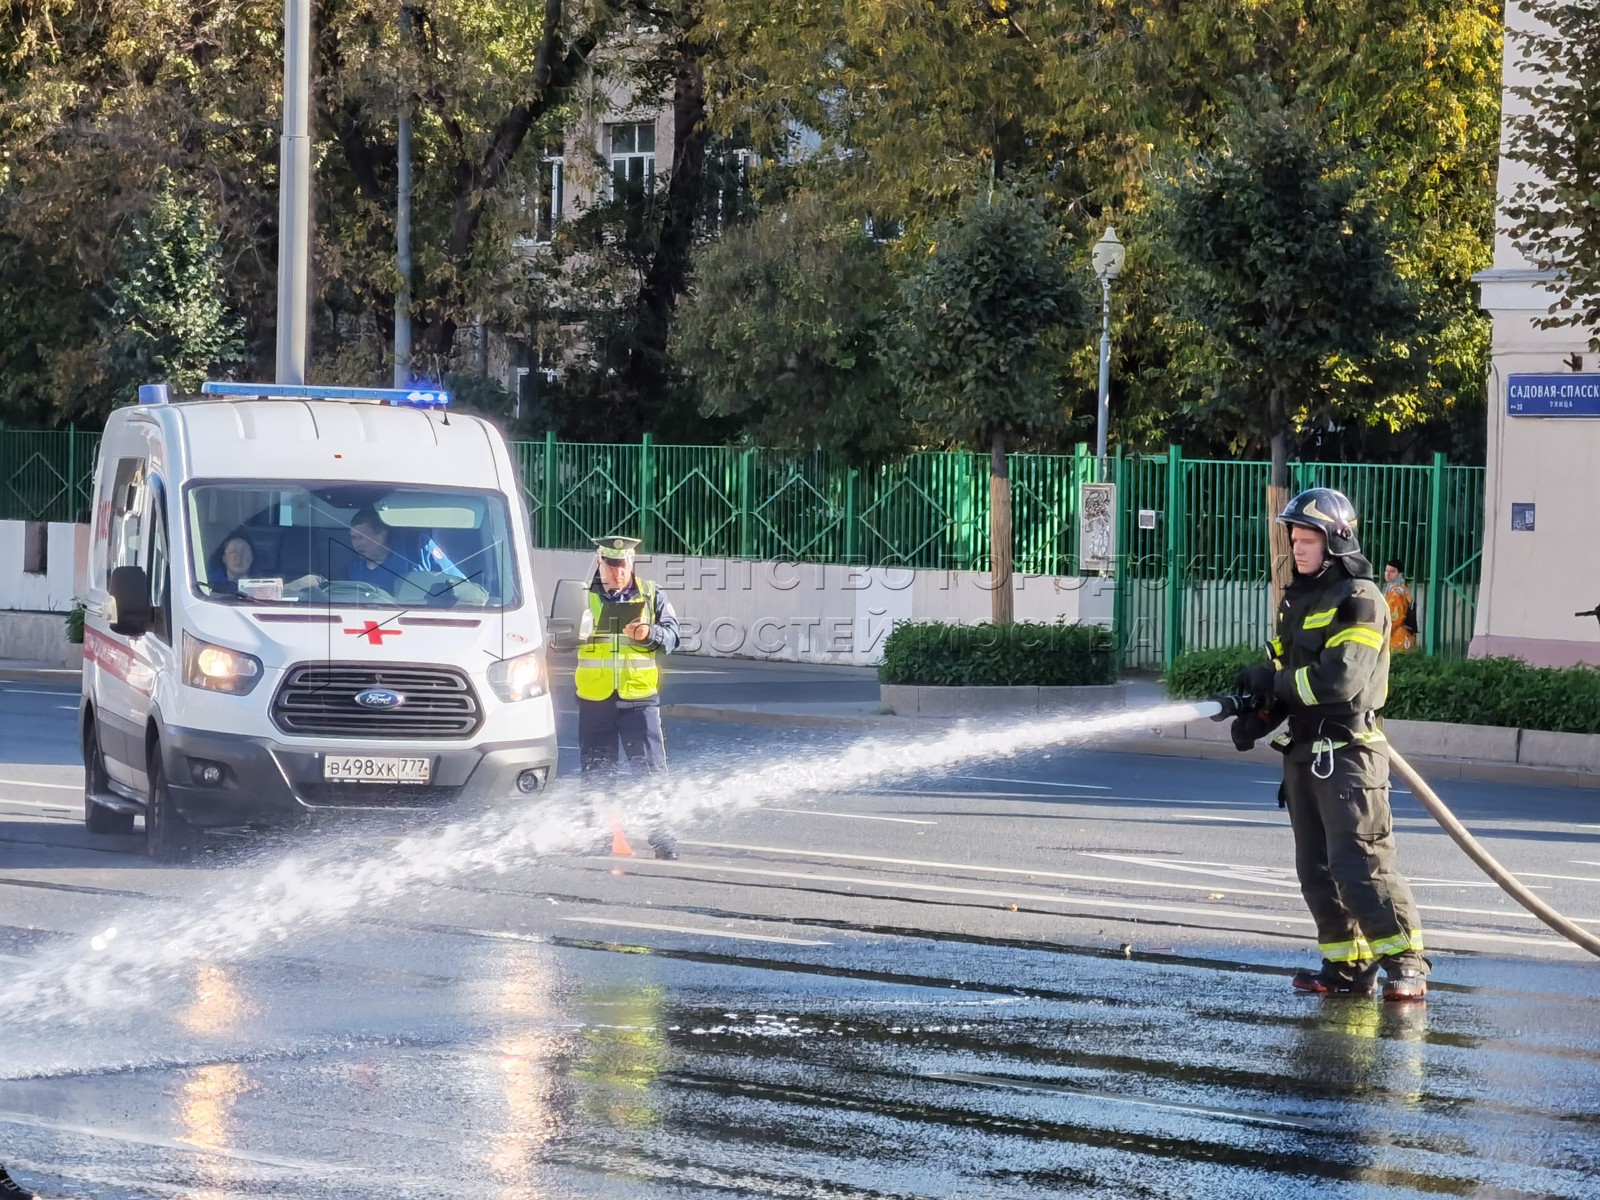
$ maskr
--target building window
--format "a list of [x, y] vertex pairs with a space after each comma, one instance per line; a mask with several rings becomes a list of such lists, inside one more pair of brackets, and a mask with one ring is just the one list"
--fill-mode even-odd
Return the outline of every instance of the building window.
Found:
[[896, 218], [869, 214], [864, 220], [864, 229], [868, 238], [876, 242], [884, 243], [896, 240], [904, 234], [904, 223]]
[[628, 194], [647, 194], [653, 189], [655, 166], [655, 127], [653, 123], [640, 122], [607, 125], [606, 131], [611, 172], [611, 199]]
[[703, 223], [706, 232], [713, 235], [754, 215], [749, 177], [754, 155], [749, 149], [713, 149], [706, 157]]
[[534, 197], [534, 241], [548, 244], [553, 238], [555, 229], [562, 217], [564, 208], [564, 147], [558, 146], [545, 151], [541, 158], [536, 193]]

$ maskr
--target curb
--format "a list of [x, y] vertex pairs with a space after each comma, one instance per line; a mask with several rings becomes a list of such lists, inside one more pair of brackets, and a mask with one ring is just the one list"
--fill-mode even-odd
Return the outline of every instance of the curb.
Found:
[[68, 668], [30, 667], [0, 667], [0, 682], [21, 683], [48, 683], [80, 687], [82, 675], [81, 669]]
[[[905, 717], [890, 715], [831, 715], [742, 710], [712, 706], [683, 704], [662, 706], [662, 715], [684, 719], [774, 727], [900, 731], [947, 728], [959, 722], [953, 718]], [[1408, 754], [1406, 758], [1432, 779], [1568, 788], [1600, 791], [1600, 773]], [[1096, 751], [1151, 756], [1277, 764], [1281, 755], [1266, 746], [1242, 754], [1228, 743], [1150, 736], [1134, 736], [1099, 742], [1091, 748]]]

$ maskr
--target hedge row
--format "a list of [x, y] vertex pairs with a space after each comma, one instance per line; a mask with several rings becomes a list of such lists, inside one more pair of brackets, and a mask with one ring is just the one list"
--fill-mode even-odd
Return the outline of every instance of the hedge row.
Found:
[[1077, 686], [1114, 684], [1119, 680], [1111, 632], [1099, 626], [1033, 623], [958, 625], [935, 622], [906, 622], [895, 625], [886, 640], [878, 679], [885, 684], [933, 686]]
[[[1589, 667], [1537, 668], [1508, 657], [1442, 661], [1413, 652], [1392, 656], [1389, 699], [1382, 712], [1388, 718], [1593, 734], [1600, 733], [1600, 671]], [[1263, 660], [1260, 647], [1239, 646], [1182, 654], [1165, 676], [1167, 689], [1175, 698], [1192, 699], [1232, 691], [1236, 675], [1244, 666]]]

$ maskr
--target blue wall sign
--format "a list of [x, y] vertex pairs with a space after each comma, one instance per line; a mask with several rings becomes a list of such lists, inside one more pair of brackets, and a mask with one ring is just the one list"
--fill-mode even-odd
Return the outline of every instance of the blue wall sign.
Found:
[[1600, 417], [1600, 373], [1514, 374], [1509, 376], [1507, 388], [1507, 415], [1521, 417]]

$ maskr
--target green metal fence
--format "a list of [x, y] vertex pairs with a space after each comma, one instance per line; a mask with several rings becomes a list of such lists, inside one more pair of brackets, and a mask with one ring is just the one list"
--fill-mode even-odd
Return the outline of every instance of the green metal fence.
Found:
[[[732, 447], [563, 443], [552, 437], [514, 444], [538, 544], [553, 548], [587, 548], [594, 536], [637, 533], [652, 554], [978, 570], [989, 566], [989, 456], [929, 451], [865, 472], [827, 455], [796, 456]], [[1126, 666], [1157, 669], [1185, 650], [1261, 641], [1271, 620], [1265, 462], [1188, 460], [1176, 447], [1163, 456], [1119, 456], [1108, 465], [1118, 496], [1116, 627]], [[1481, 559], [1484, 470], [1450, 465], [1440, 456], [1427, 466], [1293, 463], [1291, 490], [1323, 483], [1349, 492], [1363, 515], [1360, 540], [1375, 562], [1401, 557], [1419, 605], [1425, 650], [1433, 654], [1462, 655], [1471, 636]], [[1010, 458], [1014, 568], [1018, 574], [1071, 576], [1080, 573], [1079, 483], [1095, 478], [1095, 459], [1082, 446], [1072, 455], [1015, 455]], [[0, 431], [0, 519], [82, 521], [88, 516], [97, 433]]]
[[[1164, 456], [1118, 458], [1112, 466], [1121, 510], [1119, 582], [1116, 623], [1126, 666], [1158, 668], [1183, 651], [1262, 641], [1271, 619], [1270, 557], [1266, 506], [1269, 463], [1186, 460], [1175, 447]], [[1432, 464], [1415, 466], [1291, 463], [1290, 493], [1312, 486], [1336, 487], [1350, 495], [1362, 517], [1358, 539], [1380, 573], [1386, 559], [1400, 558], [1418, 608], [1424, 651], [1454, 658], [1465, 654], [1472, 635], [1481, 561], [1484, 469], [1449, 465], [1439, 454]]]
[[67, 522], [86, 521], [100, 434], [80, 431], [32, 431], [0, 430], [0, 519]]

